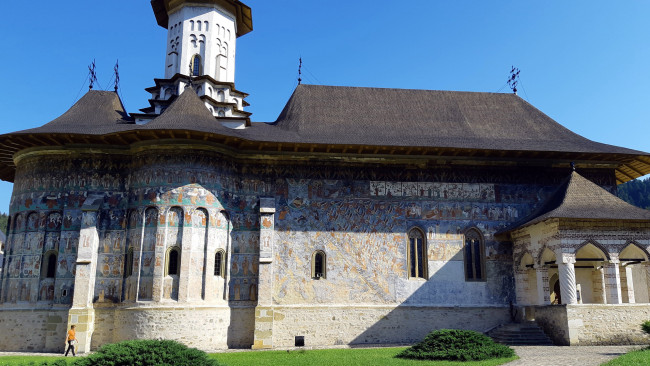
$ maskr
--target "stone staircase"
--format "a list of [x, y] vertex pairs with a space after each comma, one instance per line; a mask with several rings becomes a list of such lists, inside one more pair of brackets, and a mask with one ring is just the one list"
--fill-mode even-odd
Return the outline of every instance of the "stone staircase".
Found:
[[551, 346], [554, 344], [550, 339], [536, 323], [532, 321], [528, 321], [520, 323], [511, 323], [500, 326], [488, 332], [487, 335], [494, 339], [498, 343], [509, 345], [547, 346]]

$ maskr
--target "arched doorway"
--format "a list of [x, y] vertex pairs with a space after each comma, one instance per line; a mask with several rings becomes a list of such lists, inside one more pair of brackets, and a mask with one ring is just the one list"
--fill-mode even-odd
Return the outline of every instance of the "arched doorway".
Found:
[[619, 267], [620, 274], [622, 303], [646, 303], [650, 302], [648, 291], [648, 281], [646, 273], [646, 265], [648, 262], [648, 256], [645, 251], [634, 243], [630, 243], [619, 253], [620, 269]]
[[579, 293], [578, 303], [606, 303], [605, 288], [603, 265], [609, 258], [605, 251], [592, 243], [586, 243], [576, 251], [575, 276], [576, 288]]
[[559, 277], [558, 273], [555, 273], [549, 277], [549, 287], [551, 292], [550, 296], [550, 300], [552, 305], [558, 305], [562, 304], [561, 297], [560, 284]]

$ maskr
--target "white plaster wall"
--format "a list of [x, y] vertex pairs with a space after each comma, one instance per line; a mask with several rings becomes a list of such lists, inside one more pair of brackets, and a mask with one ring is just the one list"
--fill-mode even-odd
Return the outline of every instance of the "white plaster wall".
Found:
[[[172, 53], [172, 41], [179, 39], [177, 49], [179, 54], [178, 59], [174, 67], [169, 67], [171, 60], [167, 57], [165, 68], [165, 77], [170, 78], [177, 73], [188, 75], [191, 59], [194, 54], [200, 54], [203, 62], [203, 74], [208, 75], [219, 81], [234, 82], [235, 68], [236, 26], [234, 16], [218, 6], [212, 4], [208, 6], [186, 6], [177, 10], [169, 15], [169, 23], [167, 45], [167, 54]], [[223, 53], [224, 46], [227, 50], [227, 66], [225, 75], [217, 74], [217, 56]], [[199, 40], [206, 39], [202, 48]], [[191, 27], [191, 22], [194, 22], [194, 31]], [[198, 22], [202, 24], [200, 31], [198, 27]], [[191, 41], [196, 38], [196, 45]], [[207, 31], [204, 22], [208, 23]]]

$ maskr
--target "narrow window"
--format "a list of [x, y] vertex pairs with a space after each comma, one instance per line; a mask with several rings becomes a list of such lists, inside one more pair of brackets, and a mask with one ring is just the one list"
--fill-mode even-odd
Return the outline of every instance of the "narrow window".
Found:
[[201, 56], [197, 54], [192, 57], [191, 66], [192, 64], [192, 76], [199, 76], [201, 71]]
[[168, 251], [167, 256], [167, 262], [166, 275], [178, 275], [179, 273], [179, 253], [178, 248], [172, 248]]
[[324, 252], [319, 250], [315, 252], [312, 256], [312, 278], [318, 279], [326, 277], [326, 256]]
[[57, 252], [53, 250], [50, 250], [43, 255], [43, 259], [42, 278], [55, 278], [56, 273], [57, 261]]
[[224, 252], [223, 250], [218, 250], [215, 255], [214, 272], [214, 276], [226, 277], [224, 275], [224, 261], [225, 257]]
[[47, 267], [46, 278], [55, 278], [57, 259], [57, 255], [54, 253], [50, 253], [47, 260]]
[[464, 253], [465, 265], [465, 273], [467, 281], [481, 281], [485, 280], [485, 265], [483, 236], [477, 229], [473, 228], [465, 233]]
[[133, 248], [129, 248], [126, 255], [125, 254], [124, 269], [124, 277], [126, 278], [132, 275], [133, 271], [133, 256], [134, 258]]
[[426, 278], [426, 253], [423, 233], [418, 229], [412, 229], [408, 235], [408, 254], [409, 276], [413, 278]]

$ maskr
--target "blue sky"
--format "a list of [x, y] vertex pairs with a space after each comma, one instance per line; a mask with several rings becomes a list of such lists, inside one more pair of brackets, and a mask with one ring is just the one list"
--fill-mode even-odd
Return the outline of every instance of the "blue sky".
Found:
[[[253, 121], [274, 121], [296, 86], [298, 57], [304, 60], [303, 82], [313, 84], [494, 92], [509, 92], [505, 84], [512, 64], [521, 70], [520, 96], [571, 130], [597, 141], [650, 152], [650, 1], [464, 1], [413, 0], [408, 2], [357, 0], [308, 1], [304, 0], [244, 0], [253, 10], [254, 31], [240, 38], [237, 45], [236, 87], [248, 93]], [[128, 112], [134, 112], [146, 106], [148, 95], [143, 89], [154, 85], [153, 79], [163, 77], [166, 30], [157, 26], [148, 0], [68, 1], [13, 1], [3, 4], [4, 19], [0, 24], [3, 50], [0, 62], [6, 84], [0, 90], [0, 134], [39, 126], [61, 115], [87, 90], [87, 66], [95, 58], [100, 85], [107, 89], [116, 59], [121, 63], [121, 94]], [[11, 183], [1, 182], [0, 187], [0, 211], [7, 211], [12, 187]]]

